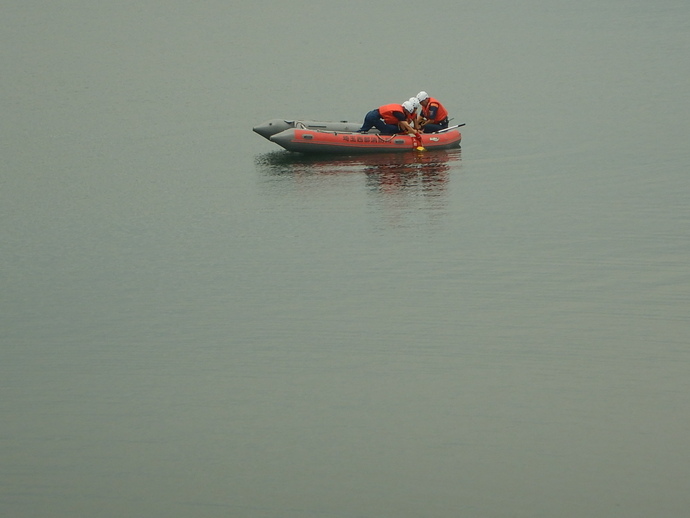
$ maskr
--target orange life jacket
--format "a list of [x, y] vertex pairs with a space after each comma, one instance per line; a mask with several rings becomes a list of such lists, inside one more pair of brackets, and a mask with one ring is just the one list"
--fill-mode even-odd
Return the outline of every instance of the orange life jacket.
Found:
[[382, 119], [388, 124], [399, 124], [400, 120], [393, 115], [393, 112], [399, 112], [404, 114], [409, 121], [412, 118], [407, 114], [405, 112], [401, 104], [389, 104], [380, 107], [379, 112]]
[[[438, 123], [444, 121], [448, 116], [448, 112], [439, 101], [433, 98], [429, 97], [429, 101], [426, 106], [427, 107], [422, 107], [422, 116], [427, 119], [428, 119], [433, 123]], [[434, 119], [431, 119], [429, 115], [431, 108], [435, 106], [437, 107], [436, 115]]]

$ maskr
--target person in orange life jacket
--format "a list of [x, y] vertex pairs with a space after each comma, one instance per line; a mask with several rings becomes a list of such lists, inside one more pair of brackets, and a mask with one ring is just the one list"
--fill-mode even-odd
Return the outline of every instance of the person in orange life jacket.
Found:
[[437, 100], [429, 96], [426, 91], [422, 91], [417, 94], [417, 98], [421, 105], [421, 111], [417, 126], [423, 129], [424, 133], [432, 133], [448, 127], [449, 122], [448, 117], [448, 113], [444, 106]]
[[365, 133], [373, 127], [377, 128], [382, 135], [391, 135], [399, 133], [416, 134], [420, 132], [411, 125], [416, 118], [415, 111], [416, 107], [414, 103], [408, 100], [400, 104], [392, 104], [384, 105], [367, 113], [362, 126], [358, 132]]
[[412, 121], [411, 125], [416, 129], [418, 133], [421, 133], [420, 128], [419, 122], [420, 124], [421, 110], [418, 114], [416, 110], [422, 107], [417, 97], [412, 97], [408, 100], [412, 105], [414, 109], [412, 116]]

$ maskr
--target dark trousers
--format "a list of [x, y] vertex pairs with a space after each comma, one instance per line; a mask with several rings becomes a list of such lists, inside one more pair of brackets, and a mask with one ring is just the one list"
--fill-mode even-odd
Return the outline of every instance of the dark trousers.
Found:
[[399, 132], [398, 125], [388, 124], [382, 120], [378, 108], [367, 113], [364, 119], [364, 123], [358, 132], [365, 132], [374, 127], [379, 130], [382, 135], [392, 135]]
[[447, 119], [438, 124], [430, 123], [424, 125], [423, 130], [424, 133], [432, 133], [448, 127], [449, 123]]

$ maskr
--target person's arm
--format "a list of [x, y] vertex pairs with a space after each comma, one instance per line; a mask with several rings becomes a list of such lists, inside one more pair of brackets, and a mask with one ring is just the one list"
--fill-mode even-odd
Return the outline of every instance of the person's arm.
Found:
[[418, 134], [419, 132], [420, 131], [414, 128], [406, 121], [399, 121], [399, 126], [402, 131], [407, 134]]
[[429, 115], [428, 120], [432, 120], [432, 121], [436, 119], [437, 113], [439, 108], [438, 104], [435, 103], [430, 105], [429, 109], [428, 114]]
[[398, 119], [398, 124], [399, 128], [403, 133], [410, 134], [416, 134], [420, 132], [413, 128], [407, 120], [407, 118], [405, 114], [401, 112], [394, 112], [394, 116]]

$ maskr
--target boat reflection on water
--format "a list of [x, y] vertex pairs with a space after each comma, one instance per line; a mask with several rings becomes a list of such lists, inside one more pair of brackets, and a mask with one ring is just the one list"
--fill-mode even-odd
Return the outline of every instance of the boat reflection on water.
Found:
[[351, 203], [359, 204], [359, 195], [365, 192], [374, 203], [375, 211], [369, 214], [377, 214], [384, 228], [417, 228], [421, 225], [428, 230], [436, 227], [448, 214], [450, 178], [461, 168], [461, 149], [403, 153], [349, 156], [312, 156], [280, 151], [260, 155], [255, 158], [256, 167], [262, 176], [262, 186], [269, 194], [282, 197], [289, 194], [308, 195], [310, 203], [327, 204], [332, 208], [334, 194], [341, 202], [336, 206], [341, 207]]
[[333, 177], [341, 178], [345, 175], [364, 175], [367, 188], [384, 194], [411, 193], [432, 196], [442, 195], [447, 190], [451, 169], [459, 169], [461, 161], [461, 149], [418, 152], [347, 156], [305, 155], [280, 151], [265, 153], [256, 157], [255, 162], [258, 170], [270, 180], [286, 180], [303, 184], [306, 180], [320, 183]]

